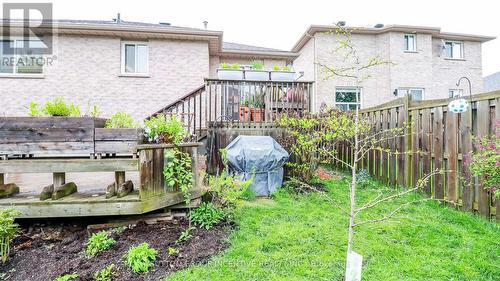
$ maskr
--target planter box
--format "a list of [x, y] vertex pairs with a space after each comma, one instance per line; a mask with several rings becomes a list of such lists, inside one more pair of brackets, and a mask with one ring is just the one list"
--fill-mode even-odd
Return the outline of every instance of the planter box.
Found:
[[290, 82], [295, 80], [296, 73], [295, 72], [283, 71], [271, 71], [270, 74], [271, 80], [274, 81], [283, 81]]
[[243, 70], [233, 69], [217, 69], [217, 74], [219, 79], [222, 80], [243, 80]]
[[144, 134], [142, 129], [134, 128], [119, 128], [115, 129], [105, 128], [95, 128], [95, 154], [130, 154], [136, 152], [136, 146], [144, 142]]
[[94, 140], [95, 128], [103, 128], [105, 124], [106, 119], [89, 117], [0, 117], [0, 155], [10, 155], [14, 154], [19, 155], [42, 155], [61, 156], [69, 154], [89, 155], [94, 153]]
[[252, 121], [257, 122], [262, 122], [264, 119], [264, 114], [265, 110], [262, 108], [252, 108], [251, 111], [251, 115]]
[[270, 76], [269, 71], [259, 70], [245, 70], [245, 78], [246, 80], [259, 81], [268, 81], [270, 80]]
[[239, 109], [239, 120], [245, 122], [250, 121], [250, 111], [249, 107], [245, 106], [240, 106]]

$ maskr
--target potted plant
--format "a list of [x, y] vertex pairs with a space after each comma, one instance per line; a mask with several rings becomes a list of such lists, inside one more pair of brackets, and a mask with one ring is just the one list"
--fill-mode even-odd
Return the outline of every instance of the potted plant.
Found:
[[293, 72], [290, 66], [285, 66], [281, 68], [277, 65], [273, 66], [273, 71], [271, 71], [270, 76], [272, 81], [294, 81], [295, 79], [295, 72]]
[[239, 111], [240, 121], [247, 122], [245, 121], [250, 121], [250, 115], [249, 102], [247, 98], [246, 98], [242, 101], [244, 102], [240, 104]]
[[256, 94], [253, 98], [252, 103], [250, 109], [251, 116], [251, 120], [255, 122], [262, 122], [264, 118], [264, 111], [265, 113], [264, 106], [265, 108], [264, 95], [262, 94]]
[[269, 76], [269, 71], [267, 71], [263, 70], [264, 65], [263, 61], [258, 60], [254, 60], [251, 64], [251, 69], [247, 70], [245, 70], [245, 79], [247, 80], [260, 81], [269, 81], [270, 77]]
[[232, 64], [222, 63], [218, 69], [217, 70], [217, 74], [219, 79], [222, 80], [243, 80], [243, 76], [244, 74], [239, 64], [235, 63], [236, 64]]
[[188, 136], [188, 133], [184, 126], [183, 122], [174, 115], [166, 116], [160, 113], [159, 115], [152, 117], [148, 120], [144, 120], [145, 129], [144, 130], [144, 134], [148, 141], [154, 143], [179, 144], [184, 138]]

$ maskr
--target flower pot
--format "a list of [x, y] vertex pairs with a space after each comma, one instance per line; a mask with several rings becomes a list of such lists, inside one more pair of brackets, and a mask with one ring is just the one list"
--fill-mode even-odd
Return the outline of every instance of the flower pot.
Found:
[[249, 107], [245, 106], [240, 106], [239, 111], [239, 120], [245, 122], [250, 121], [250, 111]]
[[271, 71], [270, 74], [271, 80], [274, 81], [287, 81], [285, 82], [294, 81], [295, 79], [295, 72], [285, 71]]
[[245, 70], [245, 78], [246, 80], [257, 81], [269, 81], [270, 79], [269, 75], [269, 71], [259, 70]]
[[257, 122], [262, 122], [264, 118], [264, 114], [265, 110], [262, 108], [252, 108], [251, 110], [250, 108], [252, 121]]
[[243, 70], [235, 69], [217, 69], [217, 74], [219, 79], [222, 80], [243, 80]]

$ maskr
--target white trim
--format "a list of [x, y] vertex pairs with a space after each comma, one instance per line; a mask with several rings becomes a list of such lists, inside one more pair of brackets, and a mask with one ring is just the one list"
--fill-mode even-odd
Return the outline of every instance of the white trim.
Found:
[[[337, 105], [359, 105], [359, 109], [361, 109], [363, 104], [363, 91], [362, 87], [358, 87], [356, 91], [356, 87], [354, 86], [337, 86], [339, 87], [335, 87], [334, 98], [334, 107], [337, 108]], [[358, 103], [354, 102], [341, 102], [337, 103], [336, 99], [337, 91], [353, 91], [359, 92], [359, 99]]]
[[[407, 52], [412, 53], [416, 53], [417, 51], [417, 34], [413, 33], [405, 33], [403, 37], [404, 39], [404, 51]], [[407, 49], [407, 44], [406, 40], [407, 35], [409, 38], [409, 36], [413, 37], [413, 42], [414, 48], [413, 50]]]
[[[444, 42], [444, 46], [443, 50], [445, 53], [444, 58], [450, 60], [465, 60], [464, 55], [464, 47], [465, 45], [463, 41], [447, 40], [443, 40]], [[453, 57], [453, 47], [455, 44], [459, 44], [461, 45], [460, 52], [460, 57]], [[451, 43], [452, 44], [451, 48], [451, 57], [447, 56], [446, 49], [446, 45], [447, 43]]]
[[[17, 62], [12, 69], [12, 73], [0, 73], [0, 78], [44, 78], [45, 70], [44, 65], [41, 65], [41, 73], [18, 73], [19, 64], [18, 66]], [[27, 39], [21, 36], [13, 36], [6, 38], [0, 36], [0, 42], [7, 41], [12, 41], [14, 44], [14, 55], [8, 55], [7, 58], [12, 58], [13, 56], [16, 63], [23, 55], [18, 55], [16, 52], [16, 41], [39, 41], [46, 45], [41, 38], [37, 37], [30, 37]], [[43, 55], [36, 54], [38, 55], [24, 55], [25, 58], [29, 56], [31, 57], [35, 56], [44, 57]], [[3, 62], [0, 60], [0, 64]]]
[[[149, 77], [149, 42], [147, 41], [121, 41], [121, 48], [120, 59], [121, 63], [120, 72], [120, 76], [135, 77]], [[126, 72], [125, 69], [125, 46], [128, 45], [134, 45], [135, 47], [135, 72]], [[146, 58], [146, 67], [147, 71], [145, 72], [137, 72], [137, 61], [138, 63], [137, 46], [139, 45], [143, 45], [147, 47]]]
[[400, 95], [399, 92], [401, 90], [405, 90], [407, 91], [407, 95], [410, 91], [415, 90], [421, 90], [422, 92], [422, 100], [425, 100], [425, 88], [417, 87], [398, 87], [397, 90], [397, 97], [403, 97], [403, 95]]

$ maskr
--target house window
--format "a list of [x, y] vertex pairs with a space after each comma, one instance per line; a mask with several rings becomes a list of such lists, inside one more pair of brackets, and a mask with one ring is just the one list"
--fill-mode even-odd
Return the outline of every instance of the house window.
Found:
[[412, 100], [423, 100], [424, 96], [424, 89], [422, 88], [399, 88], [397, 91], [397, 96], [399, 97], [403, 97], [407, 95], [410, 95]]
[[[19, 74], [42, 74], [43, 70], [44, 58], [40, 55], [36, 55], [28, 48], [44, 48], [45, 44], [40, 40], [26, 40], [22, 39], [2, 40], [0, 38], [0, 75]], [[13, 51], [9, 51], [10, 48]]]
[[404, 35], [405, 47], [405, 51], [412, 52], [416, 52], [416, 35], [414, 34], [406, 34]]
[[444, 46], [445, 57], [447, 58], [456, 59], [463, 59], [463, 44], [462, 42], [450, 41], [445, 41]]
[[121, 53], [121, 59], [122, 63], [121, 70], [123, 74], [148, 74], [148, 47], [147, 43], [141, 42], [122, 42]]
[[[336, 107], [343, 110], [354, 110], [361, 107], [361, 93], [360, 89], [356, 89], [355, 87], [344, 87], [340, 88], [336, 88], [335, 97], [335, 107]], [[356, 96], [357, 93], [357, 98]]]
[[463, 90], [461, 89], [450, 89], [449, 92], [449, 96], [450, 98], [461, 97], [463, 94]]

